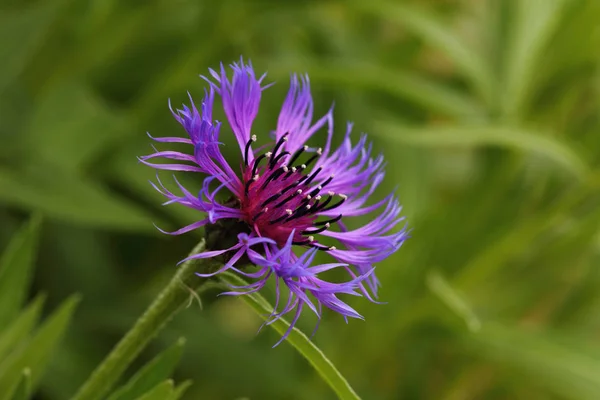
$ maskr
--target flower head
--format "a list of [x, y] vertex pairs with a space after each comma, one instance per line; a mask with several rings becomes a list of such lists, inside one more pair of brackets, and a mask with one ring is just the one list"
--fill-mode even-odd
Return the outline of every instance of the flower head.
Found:
[[[336, 296], [342, 294], [376, 296], [379, 284], [373, 272], [374, 265], [398, 250], [408, 236], [404, 227], [397, 229], [397, 225], [403, 220], [399, 203], [394, 193], [375, 203], [369, 201], [385, 175], [383, 155], [372, 156], [372, 147], [363, 133], [354, 144], [351, 138], [352, 125], [348, 123], [342, 144], [336, 149], [332, 149], [333, 121], [332, 110], [313, 123], [313, 104], [308, 77], [292, 75], [289, 91], [283, 103], [272, 138], [272, 144], [266, 148], [256, 147], [258, 136], [251, 128], [259, 109], [265, 75], [257, 78], [250, 63], [241, 61], [232, 65], [233, 76], [230, 80], [222, 64], [219, 71], [209, 70], [212, 78], [202, 77], [209, 83], [199, 111], [190, 95], [190, 105], [171, 112], [190, 138], [168, 137], [151, 139], [164, 143], [184, 143], [193, 147], [193, 152], [161, 151], [139, 158], [143, 163], [158, 169], [195, 172], [205, 175], [202, 188], [196, 197], [177, 181], [180, 194], [174, 194], [159, 181], [153, 186], [168, 199], [166, 204], [177, 203], [200, 211], [204, 218], [170, 234], [181, 234], [200, 227], [231, 224], [237, 228], [237, 240], [229, 247], [207, 251], [190, 258], [206, 258], [228, 254], [228, 261], [217, 273], [230, 269], [251, 278], [253, 283], [227, 294], [243, 294], [260, 290], [271, 276], [276, 278], [278, 305], [281, 282], [291, 291], [288, 302], [281, 310], [272, 312], [270, 322], [295, 309], [292, 328], [306, 306], [320, 318], [323, 305], [347, 318], [362, 318], [359, 314]], [[220, 97], [227, 120], [240, 148], [240, 161], [233, 166], [227, 162], [221, 152], [219, 139], [221, 124], [211, 118], [216, 93]], [[349, 274], [349, 281], [342, 283], [332, 283], [318, 278], [319, 274], [335, 268], [342, 268]], [[345, 224], [354, 217], [377, 212], [369, 223], [353, 230]], [[327, 131], [323, 147], [311, 148], [305, 143], [320, 130]], [[328, 253], [337, 262], [312, 266], [317, 251]], [[249, 273], [236, 264], [244, 257], [258, 267], [258, 271]], [[219, 202], [215, 196], [222, 190], [231, 193], [231, 201]], [[155, 163], [154, 159], [171, 160], [167, 163]]]

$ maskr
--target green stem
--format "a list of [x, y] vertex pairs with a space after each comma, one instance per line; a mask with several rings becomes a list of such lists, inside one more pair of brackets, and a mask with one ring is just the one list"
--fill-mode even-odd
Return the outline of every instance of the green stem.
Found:
[[[189, 260], [181, 265], [171, 280], [150, 305], [129, 331], [120, 341], [97, 368], [71, 400], [97, 400], [104, 397], [119, 379], [124, 371], [173, 316], [185, 305], [191, 293], [184, 289], [184, 285], [195, 291], [208, 280], [198, 278], [194, 273], [198, 267], [198, 260]], [[193, 249], [191, 254], [196, 254], [205, 250], [205, 241], [203, 240]], [[209, 270], [214, 265], [206, 265], [202, 269]]]

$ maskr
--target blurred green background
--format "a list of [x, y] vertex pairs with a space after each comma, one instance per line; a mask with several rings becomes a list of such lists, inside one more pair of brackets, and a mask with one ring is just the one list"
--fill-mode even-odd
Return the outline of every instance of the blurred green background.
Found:
[[[173, 238], [158, 234], [152, 222], [170, 230], [200, 218], [182, 207], [161, 207], [162, 198], [147, 184], [156, 172], [138, 163], [135, 157], [152, 152], [146, 130], [156, 137], [184, 135], [166, 107], [170, 97], [175, 106], [186, 100], [188, 90], [199, 101], [204, 85], [198, 74], [245, 56], [276, 85], [266, 91], [254, 133], [272, 130], [292, 71], [310, 73], [317, 113], [322, 115], [335, 100], [336, 140], [341, 140], [347, 119], [355, 122], [355, 130], [366, 132], [387, 158], [388, 168], [382, 194], [397, 187], [413, 235], [400, 251], [377, 268], [382, 287], [379, 306], [359, 298], [349, 300], [367, 320], [345, 322], [329, 312], [314, 339], [364, 399], [600, 399], [600, 169], [600, 0], [584, 0], [242, 1], [1, 0], [0, 15], [0, 244], [4, 248], [13, 234], [35, 209], [42, 212], [44, 220], [31, 294], [46, 292], [48, 311], [75, 291], [83, 297], [67, 334], [45, 374], [37, 399], [67, 399], [172, 275], [176, 264], [200, 238], [199, 232]], [[204, 296], [202, 310], [195, 304], [179, 315], [142, 355], [137, 367], [184, 335], [188, 340], [175, 377], [195, 381], [185, 399], [332, 399], [335, 395], [287, 342], [272, 350], [278, 335], [269, 328], [256, 335], [261, 320], [239, 299], [217, 298], [212, 291]], [[228, 156], [235, 161], [234, 137], [222, 134]], [[309, 334], [314, 322], [309, 316], [298, 325]]]

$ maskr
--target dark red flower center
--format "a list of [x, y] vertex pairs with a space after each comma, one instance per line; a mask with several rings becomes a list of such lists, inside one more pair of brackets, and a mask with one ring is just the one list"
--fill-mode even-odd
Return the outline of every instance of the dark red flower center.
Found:
[[[244, 157], [243, 178], [245, 190], [240, 202], [240, 207], [244, 215], [244, 220], [261, 236], [273, 239], [281, 246], [285, 243], [294, 229], [293, 244], [310, 246], [325, 250], [332, 250], [333, 248], [319, 244], [314, 235], [325, 231], [334, 223], [341, 219], [342, 215], [326, 221], [317, 221], [317, 215], [322, 212], [336, 208], [345, 201], [346, 196], [342, 194], [336, 195], [342, 198], [333, 204], [336, 193], [324, 189], [335, 178], [331, 175], [325, 179], [318, 175], [323, 171], [321, 167], [309, 171], [311, 165], [315, 163], [321, 154], [321, 148], [311, 154], [307, 145], [292, 154], [281, 149], [287, 140], [287, 135], [283, 136], [274, 146], [272, 150], [260, 155], [248, 163], [248, 155], [251, 144], [257, 139], [254, 135], [247, 144]], [[303, 163], [297, 163], [306, 153], [310, 157]]]

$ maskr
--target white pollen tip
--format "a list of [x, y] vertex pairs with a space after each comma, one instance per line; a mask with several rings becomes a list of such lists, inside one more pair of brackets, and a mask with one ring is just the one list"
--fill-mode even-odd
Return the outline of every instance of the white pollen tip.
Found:
[[295, 192], [298, 194], [302, 194], [302, 190], [300, 189], [299, 189]]
[[309, 200], [313, 197], [309, 194], [308, 194], [304, 197], [308, 200]]
[[302, 169], [306, 169], [308, 167], [304, 164], [303, 164], [299, 167]]
[[256, 135], [252, 135], [251, 138], [251, 139], [253, 142], [257, 141], [257, 136]]
[[330, 226], [330, 223], [326, 223], [325, 226], [327, 228], [331, 227]]
[[305, 207], [307, 210], [311, 208], [311, 205], [309, 204], [308, 203]]
[[320, 185], [316, 187], [316, 190], [320, 191], [322, 189], [322, 185], [321, 187]]
[[292, 215], [293, 213], [294, 212], [290, 209], [286, 209], [285, 211], [288, 215]]
[[257, 175], [254, 175], [252, 179], [253, 181], [257, 181], [259, 178], [259, 174], [255, 174]]
[[268, 152], [264, 154], [266, 155], [265, 156], [268, 158], [270, 158], [272, 156], [272, 152]]
[[293, 167], [291, 168], [292, 172], [296, 172], [297, 168], [296, 170], [296, 167]]
[[346, 198], [347, 200], [348, 196], [344, 194], [339, 194], [340, 197], [345, 200]]
[[314, 236], [308, 236], [308, 238], [307, 238], [309, 242], [313, 242], [314, 240]]
[[335, 194], [336, 193], [332, 191], [328, 191], [328, 195], [330, 196], [334, 196]]
[[322, 155], [322, 148], [318, 148], [316, 152], [318, 155]]
[[328, 250], [333, 251], [331, 250], [336, 250], [337, 248], [335, 246], [331, 246], [331, 248], [330, 246]]
[[286, 135], [282, 137], [283, 142], [284, 141], [287, 141], [289, 137], [290, 136]]
[[286, 167], [288, 166], [283, 166], [282, 168], [284, 172], [288, 172], [290, 170]]
[[314, 197], [315, 199], [316, 200], [320, 200], [321, 199], [321, 195], [318, 195]]

